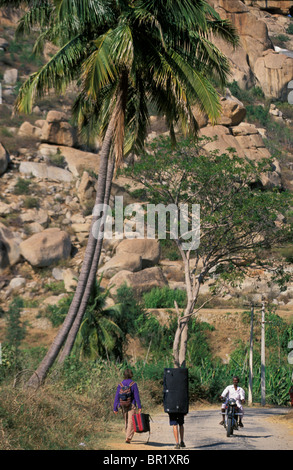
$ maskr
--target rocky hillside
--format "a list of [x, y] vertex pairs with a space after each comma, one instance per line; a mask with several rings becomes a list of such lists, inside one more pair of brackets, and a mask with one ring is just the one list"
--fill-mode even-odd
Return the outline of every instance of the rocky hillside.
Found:
[[[29, 42], [17, 43], [14, 38], [15, 19], [7, 10], [0, 12], [0, 81], [2, 85], [2, 101], [0, 109], [0, 305], [3, 312], [14, 296], [19, 295], [25, 299], [27, 307], [22, 316], [30, 321], [31, 344], [49, 344], [55, 331], [42, 314], [47, 304], [56, 303], [74, 289], [82, 261], [89, 230], [99, 168], [99, 149], [84, 149], [70, 121], [70, 106], [74, 88], [64, 97], [50, 97], [38, 102], [31, 116], [12, 116], [12, 107], [19, 85], [40, 64], [29, 59], [31, 48]], [[231, 60], [234, 78], [242, 90], [255, 86], [262, 88], [267, 100], [285, 100], [288, 82], [293, 78], [293, 59], [274, 50], [272, 40], [289, 28], [290, 19], [285, 16], [273, 15], [249, 4], [254, 2], [211, 0], [222, 16], [230, 17], [239, 28], [242, 46], [236, 51], [226, 51]], [[114, 296], [116, 288], [126, 281], [139, 295], [155, 286], [184, 289], [184, 275], [182, 263], [161, 247], [159, 242], [154, 240], [107, 240], [104, 245], [98, 274], [103, 273], [103, 286], [115, 286], [111, 291]], [[228, 90], [222, 97], [222, 113], [217, 125], [212, 127], [205, 116], [198, 116], [201, 134], [210, 137], [217, 136], [217, 140], [206, 145], [206, 150], [217, 149], [224, 152], [229, 147], [235, 147], [239, 155], [258, 160], [271, 154], [266, 142], [266, 129], [248, 121], [245, 105]], [[277, 305], [289, 320], [288, 312], [293, 311], [293, 283], [285, 293], [270, 283], [270, 273], [256, 271], [247, 278], [241, 289], [232, 289], [217, 307], [231, 309], [251, 300], [260, 301], [263, 296]], [[283, 165], [275, 157], [271, 172], [263, 176], [263, 187], [293, 187], [293, 166]], [[131, 180], [120, 177], [114, 181], [112, 196], [123, 195], [125, 203], [134, 202], [132, 191], [135, 187]], [[271, 117], [289, 128], [293, 128], [291, 120], [281, 113], [273, 101], [270, 110]], [[149, 140], [166, 131], [164, 122], [154, 116], [149, 131]], [[0, 313], [0, 341], [4, 334], [5, 322]], [[205, 286], [202, 296], [207, 295], [209, 286]]]

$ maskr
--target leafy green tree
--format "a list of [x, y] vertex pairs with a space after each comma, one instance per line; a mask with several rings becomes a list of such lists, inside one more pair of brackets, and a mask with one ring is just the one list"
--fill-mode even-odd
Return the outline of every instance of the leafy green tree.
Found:
[[[275, 190], [262, 190], [261, 179], [263, 173], [271, 170], [271, 160], [265, 160], [258, 162], [238, 157], [233, 149], [221, 155], [216, 151], [208, 153], [201, 148], [201, 143], [195, 144], [188, 139], [182, 139], [174, 150], [169, 139], [161, 138], [152, 143], [148, 150], [132, 168], [128, 168], [125, 172], [144, 185], [148, 194], [147, 201], [167, 207], [172, 204], [177, 208], [184, 204], [189, 204], [189, 210], [182, 213], [189, 224], [188, 229], [183, 227], [181, 216], [176, 219], [169, 218], [169, 237], [176, 243], [184, 264], [187, 303], [183, 315], [178, 311], [178, 325], [173, 344], [173, 352], [175, 367], [185, 365], [189, 319], [203, 306], [196, 306], [201, 287], [208, 279], [213, 279], [212, 295], [222, 293], [226, 285], [240, 283], [251, 266], [258, 266], [271, 269], [274, 279], [282, 283], [289, 280], [288, 273], [283, 273], [280, 263], [269, 262], [263, 257], [264, 250], [281, 245], [292, 238], [292, 224], [287, 217], [292, 207], [292, 194]], [[200, 205], [200, 227], [196, 218], [191, 210], [193, 205]]]
[[[42, 3], [38, 0], [14, 1], [0, 0], [0, 5], [19, 6], [22, 2], [29, 7], [20, 22], [18, 32], [28, 34], [39, 29], [39, 34], [35, 47], [35, 51], [42, 51], [45, 42], [49, 41], [58, 46], [59, 50], [40, 70], [30, 76], [20, 90], [16, 105], [18, 111], [30, 112], [35, 100], [53, 89], [57, 92], [63, 92], [70, 83], [77, 82], [81, 88], [74, 109], [79, 125], [89, 133], [99, 132], [103, 139], [100, 155], [99, 182], [95, 202], [98, 207], [108, 203], [115, 162], [119, 165], [126, 151], [141, 149], [145, 139], [149, 114], [148, 107], [149, 102], [166, 118], [174, 145], [175, 141], [174, 124], [179, 122], [187, 129], [195, 133], [197, 126], [191, 107], [196, 104], [214, 121], [220, 110], [219, 97], [210, 80], [215, 78], [224, 86], [229, 69], [228, 60], [209, 38], [218, 35], [234, 45], [238, 43], [238, 36], [230, 23], [220, 18], [213, 8], [203, 0], [195, 2], [188, 0], [138, 0], [134, 1], [118, 0], [46, 0]], [[42, 382], [66, 340], [60, 359], [61, 363], [70, 352], [83, 317], [96, 274], [102, 245], [103, 227], [102, 214], [93, 215], [92, 225], [82, 267], [74, 297], [67, 316], [43, 361], [36, 372]], [[92, 228], [98, 225], [101, 236], [94, 235]]]

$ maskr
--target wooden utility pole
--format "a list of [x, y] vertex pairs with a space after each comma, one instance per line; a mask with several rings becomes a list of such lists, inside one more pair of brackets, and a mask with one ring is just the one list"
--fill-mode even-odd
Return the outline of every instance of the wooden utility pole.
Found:
[[266, 399], [266, 394], [265, 373], [265, 309], [264, 302], [262, 303], [261, 320], [261, 405], [265, 407]]
[[252, 391], [253, 387], [253, 330], [254, 310], [254, 306], [252, 303], [251, 308], [251, 313], [250, 334], [250, 342], [249, 363], [249, 378], [248, 399], [248, 405], [252, 405], [253, 399]]

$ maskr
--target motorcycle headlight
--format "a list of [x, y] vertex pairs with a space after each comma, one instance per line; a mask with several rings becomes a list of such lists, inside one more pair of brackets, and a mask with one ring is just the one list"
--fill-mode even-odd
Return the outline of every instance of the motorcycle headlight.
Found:
[[232, 399], [229, 399], [229, 404], [232, 405], [236, 405], [236, 400], [234, 398], [230, 398]]

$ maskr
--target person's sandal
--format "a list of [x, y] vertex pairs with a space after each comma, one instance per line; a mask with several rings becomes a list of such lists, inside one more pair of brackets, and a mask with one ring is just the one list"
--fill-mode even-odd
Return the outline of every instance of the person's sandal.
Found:
[[174, 449], [180, 449], [180, 447], [179, 443], [175, 445]]
[[224, 425], [224, 420], [223, 420], [218, 424], [223, 425]]
[[185, 443], [182, 441], [181, 440], [180, 447], [184, 448], [182, 447], [186, 447]]
[[124, 441], [129, 444], [132, 442], [129, 440]]

